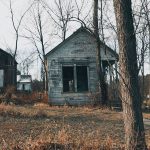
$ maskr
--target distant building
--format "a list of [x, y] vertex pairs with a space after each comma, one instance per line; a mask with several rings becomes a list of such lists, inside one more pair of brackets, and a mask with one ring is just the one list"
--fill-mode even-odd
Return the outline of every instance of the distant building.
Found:
[[32, 90], [32, 79], [31, 75], [17, 75], [17, 90], [23, 92], [31, 92]]
[[17, 82], [16, 83], [17, 77], [17, 64], [16, 60], [14, 60], [13, 56], [5, 51], [1, 49], [0, 50], [0, 91], [3, 91], [6, 87], [11, 86], [16, 86]]
[[[98, 89], [98, 81], [96, 65], [96, 40], [92, 33], [91, 33], [85, 28], [81, 27], [69, 37], [49, 52], [46, 56], [48, 68], [48, 87], [49, 103], [56, 105], [62, 105], [66, 104], [73, 105], [84, 105], [92, 102], [92, 98], [90, 97], [90, 93], [97, 93]], [[104, 74], [106, 74], [106, 67], [110, 67], [118, 61], [118, 54], [106, 45], [101, 42], [101, 48], [100, 48], [103, 71]]]

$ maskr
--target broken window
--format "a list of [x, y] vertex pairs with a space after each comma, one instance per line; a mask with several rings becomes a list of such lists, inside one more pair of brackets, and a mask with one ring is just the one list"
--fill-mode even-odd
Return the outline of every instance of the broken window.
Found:
[[67, 66], [68, 67], [63, 67], [63, 92], [73, 92], [74, 90], [74, 71], [73, 67]]
[[88, 79], [87, 70], [87, 66], [63, 66], [62, 70], [63, 76], [63, 92], [81, 92], [88, 91]]

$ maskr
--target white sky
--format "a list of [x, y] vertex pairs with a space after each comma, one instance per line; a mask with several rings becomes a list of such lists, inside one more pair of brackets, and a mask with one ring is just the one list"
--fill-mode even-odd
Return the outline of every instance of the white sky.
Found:
[[[0, 36], [0, 48], [3, 48], [1, 49], [5, 50], [8, 48], [12, 49], [13, 50], [15, 46], [15, 33], [12, 24], [11, 20], [11, 16], [9, 6], [9, 0], [1, 0], [0, 3]], [[30, 54], [33, 50], [33, 47], [30, 42], [25, 39], [21, 37], [19, 39], [17, 57], [18, 66], [26, 57], [30, 56]], [[21, 16], [30, 5], [32, 2], [32, 0], [12, 0], [12, 5], [16, 26]], [[33, 60], [36, 59], [37, 59], [30, 67], [29, 73], [34, 77], [32, 78], [40, 78], [40, 72], [41, 70], [40, 65], [41, 67], [39, 59], [37, 55], [31, 55], [33, 56]], [[61, 40], [59, 37], [55, 36], [52, 38], [50, 38], [50, 46], [48, 50], [45, 52], [47, 52], [57, 45], [57, 44], [61, 42]], [[22, 32], [24, 28], [25, 24], [31, 23], [30, 22], [30, 12], [28, 12], [26, 16], [23, 20], [21, 25], [19, 34], [23, 34]], [[68, 32], [68, 36], [78, 28], [80, 27], [80, 24], [79, 23], [72, 25], [70, 29], [72, 29]], [[48, 26], [48, 31], [53, 32], [50, 30], [54, 29], [53, 27], [53, 23]], [[55, 0], [51, 0], [50, 2], [54, 1]], [[33, 69], [34, 67], [34, 71]]]
[[[15, 45], [15, 33], [12, 24], [10, 15], [9, 4], [9, 0], [1, 0], [0, 5], [0, 21], [0, 48], [4, 49], [5, 50], [8, 48], [14, 49]], [[30, 52], [31, 52], [33, 47], [32, 46], [29, 41], [28, 41], [23, 38], [19, 38], [19, 41], [17, 60], [18, 63], [22, 62], [26, 57], [30, 56]], [[28, 7], [31, 2], [30, 0], [13, 0], [12, 2], [12, 6], [14, 11], [15, 21], [17, 25], [17, 22], [20, 18], [21, 16]], [[33, 54], [33, 59], [38, 59], [30, 66], [29, 70], [30, 69], [29, 73], [32, 74], [33, 78], [35, 78], [39, 79], [40, 77], [40, 63], [39, 59], [37, 55], [35, 57]], [[23, 25], [26, 20], [25, 19], [25, 18], [24, 19], [22, 22]], [[22, 30], [23, 28], [24, 27], [19, 28]], [[33, 69], [34, 67], [34, 71]]]
[[[9, 5], [9, 0], [1, 0], [0, 3], [0, 48], [4, 49], [5, 51], [9, 46], [12, 50], [15, 47], [14, 42], [14, 38], [15, 36], [10, 16]], [[17, 59], [18, 63], [19, 63], [24, 59], [29, 56], [33, 48], [29, 42], [29, 41], [26, 40], [22, 38], [19, 38], [19, 45]], [[12, 5], [14, 10], [15, 21], [17, 22], [21, 15], [29, 5], [31, 2], [31, 0], [11, 0], [13, 1]], [[40, 63], [38, 58], [30, 67], [30, 72], [29, 72], [33, 77], [34, 78], [40, 78], [40, 73], [39, 75], [40, 69]], [[57, 37], [58, 38], [54, 37], [56, 38], [51, 39], [50, 43], [51, 45], [47, 52], [53, 47], [57, 45], [61, 40]], [[73, 26], [71, 26], [71, 31], [68, 33], [70, 34], [77, 29], [77, 28], [81, 26], [78, 24], [73, 24]], [[111, 6], [110, 8], [107, 9], [112, 19], [114, 19], [113, 15], [114, 14], [109, 12], [113, 11]], [[144, 72], [149, 73], [150, 73], [150, 69], [148, 65], [148, 63], [145, 64], [146, 71]], [[91, 4], [87, 3], [86, 5], [87, 9], [91, 8]], [[25, 18], [22, 23], [22, 24], [27, 23], [27, 20]], [[53, 27], [49, 26], [49, 31], [53, 29], [51, 28]], [[112, 40], [112, 38], [108, 38], [108, 42]], [[34, 56], [33, 59], [37, 59], [37, 56], [32, 55]], [[50, 0], [51, 4], [53, 0]], [[24, 27], [21, 27], [21, 31], [23, 28]], [[112, 34], [114, 33], [109, 33]], [[29, 17], [28, 19], [30, 19]], [[34, 67], [34, 71], [33, 69]]]

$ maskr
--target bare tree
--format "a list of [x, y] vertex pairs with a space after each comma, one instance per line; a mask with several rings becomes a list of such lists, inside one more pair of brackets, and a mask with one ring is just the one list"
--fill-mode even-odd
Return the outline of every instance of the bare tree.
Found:
[[98, 81], [101, 97], [101, 103], [102, 105], [106, 105], [107, 101], [107, 92], [106, 85], [105, 81], [104, 72], [102, 68], [101, 54], [100, 50], [101, 48], [101, 44], [99, 34], [98, 19], [98, 0], [94, 0], [93, 19], [94, 34], [96, 38], [96, 61], [97, 67]]
[[68, 29], [68, 24], [73, 14], [74, 9], [72, 4], [72, 0], [68, 1], [64, 0], [65, 1], [58, 0], [54, 0], [54, 7], [55, 7], [54, 9], [51, 5], [50, 7], [49, 5], [46, 1], [42, 0], [40, 2], [43, 6], [49, 15], [52, 20], [53, 20], [54, 24], [58, 33], [59, 29], [61, 31], [61, 35], [60, 36], [57, 32], [57, 35], [64, 41], [66, 38], [66, 33]]
[[144, 87], [145, 82], [144, 78], [145, 74], [145, 65], [148, 60], [149, 62], [150, 42], [150, 34], [146, 34], [149, 33], [150, 33], [149, 28], [150, 30], [149, 22], [149, 18], [148, 7], [150, 4], [147, 0], [141, 0], [139, 1], [135, 1], [133, 5], [133, 11], [134, 23], [136, 36], [137, 42], [136, 41], [137, 46], [138, 62], [138, 68], [139, 76], [141, 72], [142, 78], [142, 87], [143, 87], [141, 91], [142, 100], [146, 99], [145, 98], [144, 91], [145, 90]]
[[[136, 35], [137, 41], [137, 47], [139, 68], [139, 72], [140, 72], [140, 70], [143, 75], [144, 67], [145, 60], [149, 59], [145, 57], [150, 56], [149, 54], [150, 50], [150, 34], [146, 34], [149, 33], [150, 33], [150, 26], [149, 11], [148, 6], [149, 8], [150, 4], [147, 0], [139, 0], [141, 1], [136, 1], [133, 7], [133, 11], [134, 21]], [[137, 3], [139, 4], [136, 4]]]
[[119, 48], [120, 50], [119, 55], [119, 59], [120, 67], [119, 65], [120, 73], [120, 83], [121, 89], [120, 89], [123, 108], [124, 123], [125, 131], [125, 137], [126, 149], [129, 150], [136, 150], [147, 149], [146, 146], [144, 130], [143, 118], [142, 114], [141, 105], [141, 97], [139, 89], [138, 80], [138, 69], [137, 62], [136, 41], [135, 32], [134, 30], [132, 12], [131, 4], [131, 0], [114, 0], [114, 6], [116, 17], [117, 28], [118, 32]]
[[30, 70], [32, 63], [38, 58], [34, 59], [32, 58], [34, 57], [30, 58], [32, 57], [29, 57], [25, 58], [22, 62], [23, 67], [22, 68], [24, 76], [25, 75], [29, 75], [29, 68]]
[[28, 7], [21, 16], [18, 22], [16, 24], [15, 20], [14, 11], [12, 5], [12, 0], [9, 0], [9, 7], [11, 16], [11, 20], [13, 28], [15, 32], [15, 45], [14, 52], [13, 56], [15, 60], [15, 58], [17, 53], [18, 47], [19, 33], [22, 21], [26, 14], [30, 9], [32, 5], [31, 3], [31, 6]]
[[[48, 26], [46, 26], [47, 18], [45, 17], [45, 13], [43, 9], [43, 6], [41, 6], [39, 1], [36, 1], [32, 7], [30, 15], [30, 22], [32, 24], [25, 27], [26, 34], [24, 36], [26, 38], [32, 43], [42, 63], [44, 69], [44, 73], [43, 82], [44, 90], [47, 91], [48, 89], [48, 78], [47, 65], [47, 61], [45, 57], [46, 53], [46, 50], [49, 45], [48, 43], [49, 41], [49, 35], [47, 29]], [[27, 35], [28, 32], [29, 35]]]
[[[16, 60], [15, 62], [17, 52], [18, 50], [19, 35], [19, 34], [22, 21], [26, 14], [29, 10], [31, 6], [28, 7], [21, 16], [18, 22], [17, 20], [16, 22], [14, 12], [12, 5], [12, 0], [9, 0], [9, 8], [11, 16], [11, 20], [13, 28], [15, 32], [15, 46], [12, 53], [13, 53], [13, 59], [14, 57], [13, 61], [14, 59], [13, 64], [14, 66], [16, 62]], [[15, 81], [16, 80], [14, 74], [13, 75], [13, 81]], [[13, 83], [14, 85], [17, 83]]]
[[[54, 25], [56, 29], [56, 33], [62, 40], [63, 41], [65, 40], [67, 35], [67, 31], [72, 30], [69, 28], [73, 28], [70, 26], [74, 25], [73, 26], [78, 23], [83, 25], [86, 26], [87, 26], [87, 21], [86, 21], [88, 17], [91, 10], [90, 8], [87, 12], [83, 11], [85, 10], [86, 3], [85, 1], [87, 0], [81, 0], [80, 2], [76, 0], [69, 0], [71, 1], [65, 0], [64, 1], [58, 0], [54, 0], [54, 5], [53, 7], [51, 6], [43, 0], [41, 0], [41, 3], [49, 15], [50, 17], [53, 21]], [[61, 35], [59, 35], [59, 32], [61, 32]]]
[[149, 9], [150, 5], [150, 2], [146, 0], [143, 0], [144, 5], [143, 9], [144, 7], [144, 13], [147, 27], [147, 32], [149, 33], [148, 36], [148, 41], [149, 55], [149, 70], [150, 68], [150, 7]]

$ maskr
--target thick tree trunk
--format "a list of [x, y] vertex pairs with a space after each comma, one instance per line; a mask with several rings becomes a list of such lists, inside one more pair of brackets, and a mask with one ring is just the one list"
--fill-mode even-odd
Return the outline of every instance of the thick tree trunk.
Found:
[[93, 18], [94, 34], [96, 38], [96, 45], [97, 43], [96, 50], [96, 58], [97, 70], [98, 80], [98, 84], [100, 92], [101, 97], [100, 100], [100, 104], [105, 105], [107, 104], [107, 90], [105, 80], [105, 76], [104, 72], [102, 68], [101, 55], [100, 50], [101, 44], [99, 36], [98, 21], [98, 0], [94, 0], [94, 3]]
[[126, 149], [129, 150], [145, 150], [146, 148], [144, 129], [142, 112], [141, 107], [141, 97], [139, 89], [138, 80], [138, 72], [137, 61], [136, 44], [136, 40], [133, 23], [132, 12], [131, 4], [131, 0], [114, 0], [114, 7], [116, 16], [116, 20], [118, 32], [119, 47], [120, 49], [119, 55], [120, 83], [121, 88], [120, 90], [123, 107], [124, 122], [125, 130], [125, 137]]

